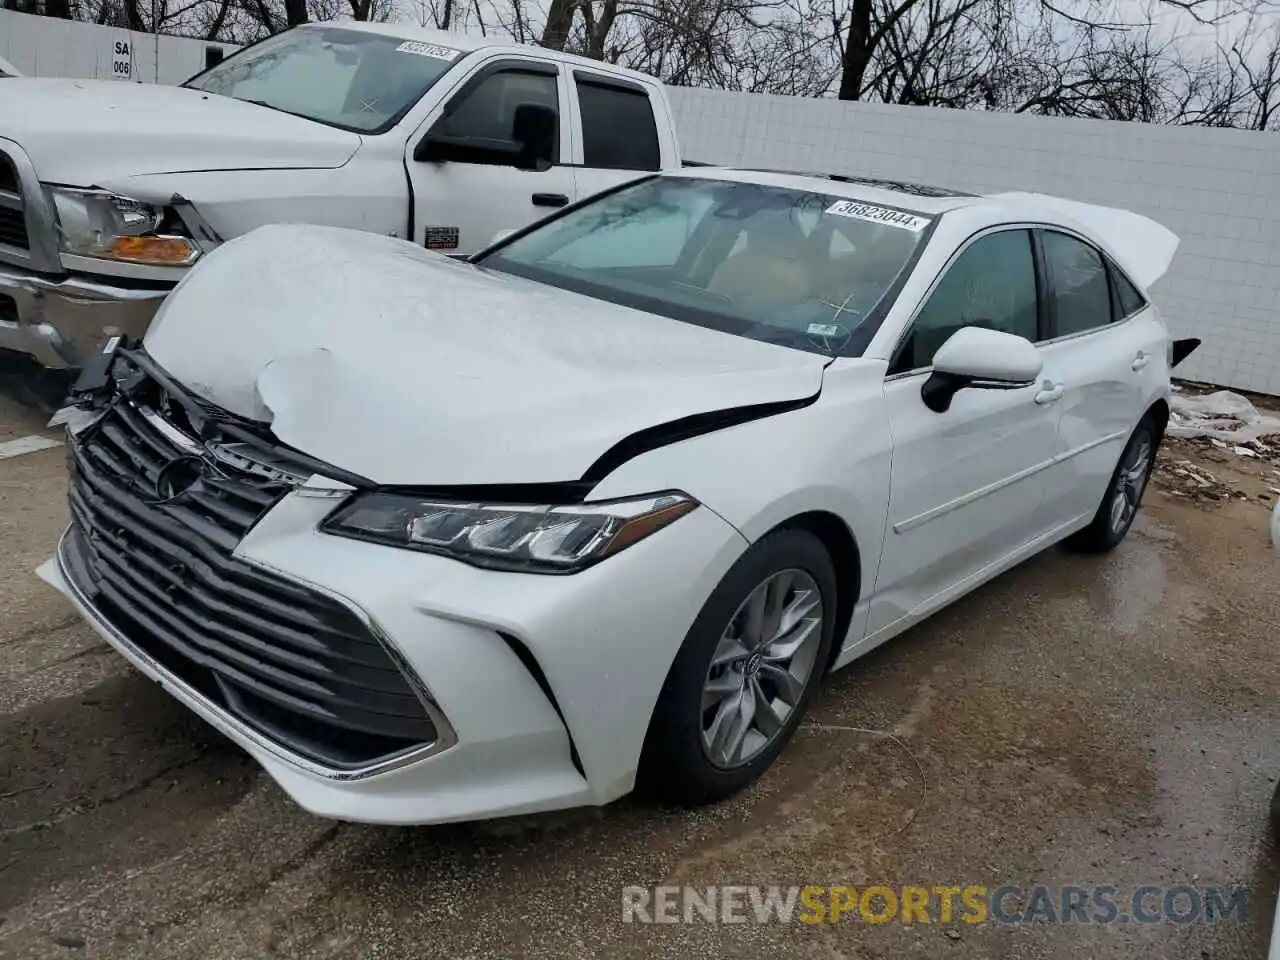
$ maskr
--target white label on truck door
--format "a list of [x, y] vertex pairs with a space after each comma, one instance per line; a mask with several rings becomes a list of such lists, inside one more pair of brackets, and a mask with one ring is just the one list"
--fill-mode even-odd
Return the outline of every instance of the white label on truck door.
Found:
[[891, 209], [849, 200], [836, 202], [826, 209], [826, 213], [894, 226], [914, 232], [920, 232], [930, 224], [930, 219]]
[[407, 53], [439, 59], [450, 62], [459, 57], [460, 51], [455, 49], [417, 41], [405, 41], [395, 48], [396, 52]]
[[126, 35], [112, 41], [112, 70], [111, 79], [131, 81], [132, 62], [131, 39]]

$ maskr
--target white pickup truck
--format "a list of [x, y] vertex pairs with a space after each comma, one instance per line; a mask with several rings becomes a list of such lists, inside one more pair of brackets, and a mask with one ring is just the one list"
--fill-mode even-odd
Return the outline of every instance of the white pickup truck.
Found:
[[0, 357], [21, 355], [47, 368], [78, 368], [109, 334], [141, 335], [165, 296], [210, 248], [268, 222], [300, 222], [347, 227], [398, 237], [454, 257], [474, 253], [504, 231], [514, 230], [577, 200], [648, 172], [682, 165], [674, 123], [663, 85], [646, 75], [539, 47], [504, 45], [473, 37], [406, 26], [345, 23], [304, 25], [252, 45], [178, 87], [57, 79], [16, 79], [0, 84]]

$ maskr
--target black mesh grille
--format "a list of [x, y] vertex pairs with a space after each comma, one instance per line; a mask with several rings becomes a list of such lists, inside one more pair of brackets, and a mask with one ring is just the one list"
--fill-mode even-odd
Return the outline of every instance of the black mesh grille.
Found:
[[0, 190], [15, 194], [20, 192], [17, 172], [11, 160], [7, 155], [0, 153]]
[[29, 249], [29, 241], [27, 232], [24, 212], [0, 205], [0, 244], [2, 244], [21, 249]]
[[187, 456], [156, 423], [155, 413], [121, 400], [96, 424], [70, 442], [72, 527], [62, 553], [71, 578], [104, 617], [137, 646], [221, 708], [298, 753], [333, 766], [354, 766], [436, 740], [437, 732], [423, 704], [384, 647], [348, 606], [298, 583], [265, 572], [230, 555], [242, 537], [288, 489], [287, 482], [246, 475], [218, 463], [216, 473], [207, 461], [201, 479], [176, 498], [157, 504], [156, 482], [166, 465]]

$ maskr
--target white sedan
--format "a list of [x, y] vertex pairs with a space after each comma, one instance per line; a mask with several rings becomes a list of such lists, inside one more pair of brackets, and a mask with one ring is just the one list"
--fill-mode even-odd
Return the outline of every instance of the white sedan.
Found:
[[1060, 540], [1104, 552], [1126, 537], [1169, 414], [1170, 366], [1180, 358], [1146, 292], [1173, 258], [1177, 237], [1137, 215], [1025, 193], [980, 196], [860, 179], [702, 168], [643, 179], [573, 206], [461, 263], [395, 239], [328, 228], [271, 225], [224, 245], [203, 261], [168, 300], [141, 345], [110, 343], [83, 376], [69, 423], [72, 522], [43, 573], [128, 660], [245, 749], [306, 809], [328, 817], [385, 823], [430, 823], [607, 803], [639, 786], [679, 803], [711, 803], [759, 778], [794, 734], [822, 676], [851, 662], [994, 576]]

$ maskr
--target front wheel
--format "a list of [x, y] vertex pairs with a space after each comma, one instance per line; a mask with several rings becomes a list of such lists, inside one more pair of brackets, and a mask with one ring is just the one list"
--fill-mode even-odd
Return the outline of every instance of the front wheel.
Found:
[[710, 596], [687, 635], [659, 696], [641, 757], [638, 788], [679, 804], [697, 805], [719, 801], [747, 787], [769, 767], [795, 731], [812, 698], [829, 661], [836, 609], [836, 583], [833, 565], [822, 542], [806, 531], [786, 528], [762, 539], [741, 557]]
[[1103, 500], [1089, 526], [1075, 534], [1068, 542], [1069, 546], [1086, 552], [1101, 553], [1114, 549], [1126, 536], [1135, 518], [1153, 468], [1159, 436], [1153, 417], [1148, 412], [1136, 427], [1119, 459]]

